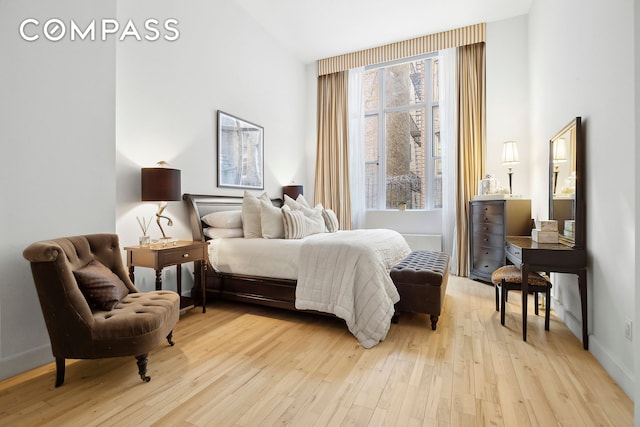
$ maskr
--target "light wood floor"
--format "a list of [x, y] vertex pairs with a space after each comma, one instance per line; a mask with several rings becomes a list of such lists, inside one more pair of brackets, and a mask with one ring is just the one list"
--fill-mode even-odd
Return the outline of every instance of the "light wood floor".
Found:
[[385, 341], [372, 349], [363, 350], [339, 319], [233, 303], [210, 303], [206, 315], [195, 309], [182, 317], [174, 333], [176, 347], [162, 346], [149, 355], [150, 383], [140, 382], [134, 358], [68, 361], [65, 385], [55, 390], [53, 363], [0, 382], [0, 424], [15, 426], [165, 425], [170, 426], [259, 426], [286, 425], [305, 426], [449, 426], [491, 425], [496, 426], [632, 426], [633, 403], [553, 314], [549, 333], [543, 330], [543, 317], [530, 315], [528, 343], [522, 342], [518, 295], [514, 292], [509, 303], [505, 328], [500, 326], [492, 287], [456, 277], [450, 277], [445, 306], [436, 332], [429, 330], [427, 316], [406, 315], [393, 325]]

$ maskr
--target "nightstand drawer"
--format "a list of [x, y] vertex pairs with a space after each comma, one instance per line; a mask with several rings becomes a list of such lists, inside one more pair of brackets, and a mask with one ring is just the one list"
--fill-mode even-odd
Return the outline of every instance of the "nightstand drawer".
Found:
[[189, 262], [203, 260], [204, 258], [204, 250], [201, 246], [200, 248], [183, 248], [167, 249], [159, 252], [158, 255], [159, 264], [165, 266]]

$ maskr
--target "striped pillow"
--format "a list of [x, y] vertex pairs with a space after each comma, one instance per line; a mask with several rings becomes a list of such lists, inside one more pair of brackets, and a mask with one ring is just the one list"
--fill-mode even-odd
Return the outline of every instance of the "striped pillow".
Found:
[[281, 209], [284, 221], [284, 229], [285, 239], [300, 239], [306, 236], [306, 220], [305, 216], [302, 211], [296, 210], [292, 210], [286, 205]]
[[338, 231], [339, 227], [339, 222], [337, 217], [334, 211], [330, 209], [323, 209], [322, 214], [323, 219], [324, 219], [327, 231], [332, 233]]

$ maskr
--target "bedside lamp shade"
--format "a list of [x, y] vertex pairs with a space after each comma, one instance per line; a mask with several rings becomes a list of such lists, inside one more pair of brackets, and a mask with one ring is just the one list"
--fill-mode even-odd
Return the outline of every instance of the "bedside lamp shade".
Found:
[[[171, 237], [167, 237], [160, 223], [160, 219], [163, 218], [167, 220], [167, 225], [172, 227], [172, 221], [169, 217], [162, 215], [167, 205], [167, 202], [181, 200], [181, 170], [164, 167], [158, 167], [154, 168], [141, 168], [141, 201], [153, 201], [160, 202], [156, 216], [156, 221], [162, 234], [162, 238], [166, 241]], [[159, 162], [158, 165], [166, 165], [166, 162]]]
[[141, 168], [141, 201], [181, 201], [181, 170], [175, 169], [158, 167], [156, 168]]
[[283, 187], [283, 194], [288, 196], [292, 198], [294, 200], [296, 200], [299, 195], [303, 195], [303, 187], [302, 185], [298, 185], [292, 184], [293, 185], [288, 185]]

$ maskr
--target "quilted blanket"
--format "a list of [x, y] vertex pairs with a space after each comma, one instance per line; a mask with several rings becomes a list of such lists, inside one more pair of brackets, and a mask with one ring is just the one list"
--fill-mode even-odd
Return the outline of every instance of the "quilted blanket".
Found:
[[410, 253], [409, 246], [400, 234], [391, 230], [378, 229], [374, 230], [356, 230], [325, 234], [321, 239], [310, 239], [301, 247], [295, 305], [297, 309], [309, 309], [333, 314], [345, 320], [349, 330], [364, 348], [372, 348], [386, 337], [394, 311], [394, 304], [399, 301], [399, 295], [389, 275], [390, 269]]

